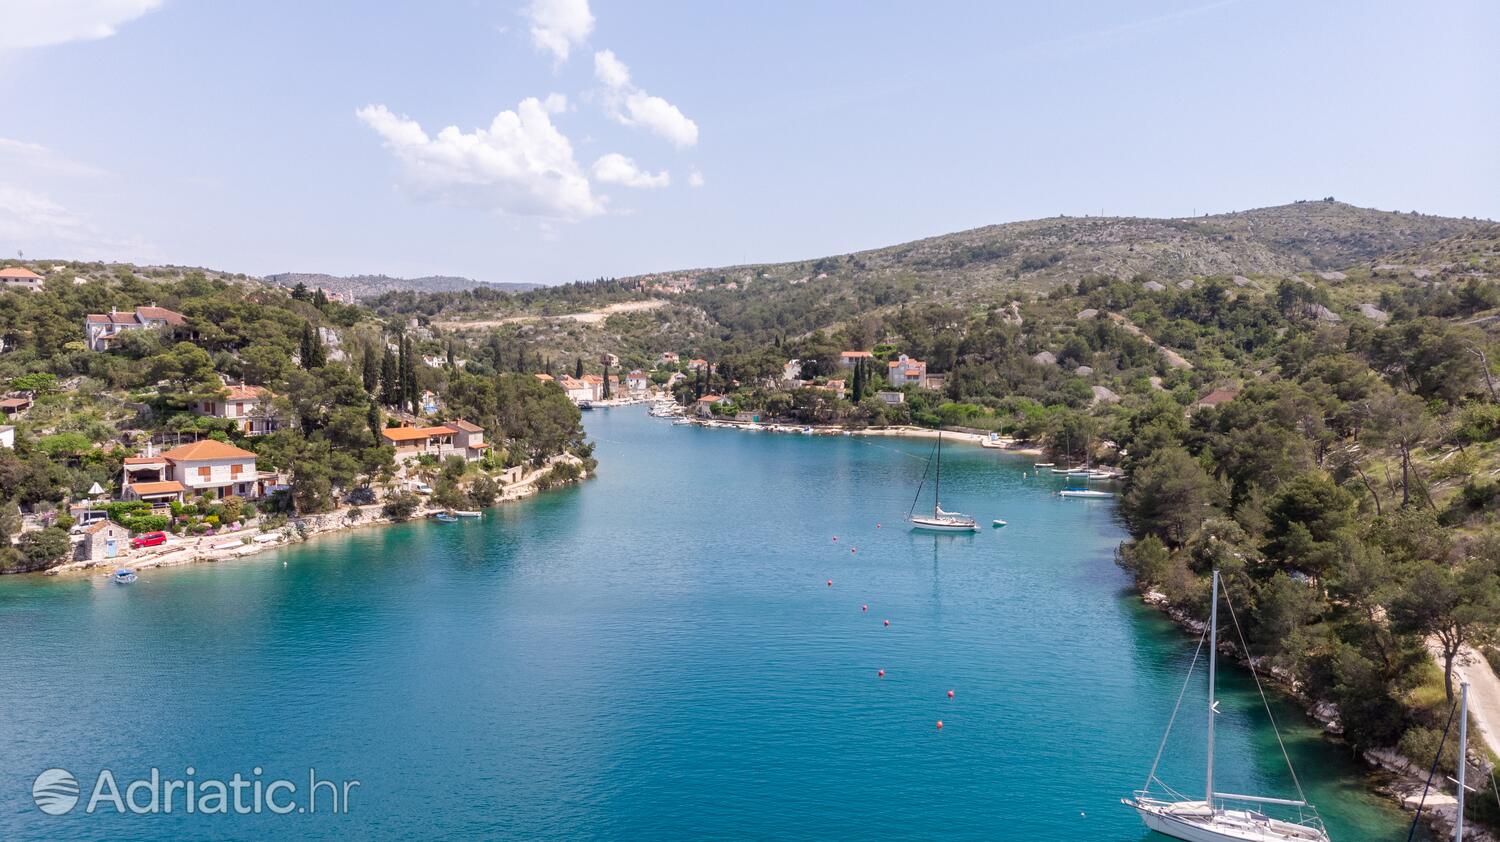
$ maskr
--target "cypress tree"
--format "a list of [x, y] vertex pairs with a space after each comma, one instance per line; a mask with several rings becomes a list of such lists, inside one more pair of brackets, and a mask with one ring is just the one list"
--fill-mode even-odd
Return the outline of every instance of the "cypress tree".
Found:
[[607, 400], [611, 397], [610, 383], [609, 379], [610, 371], [610, 365], [607, 359], [604, 363], [604, 369], [602, 391], [603, 398]]
[[394, 406], [399, 399], [399, 366], [395, 355], [388, 345], [384, 347], [381, 365], [381, 401], [388, 406]]
[[583, 364], [581, 358], [582, 357], [576, 358], [574, 374], [575, 379], [581, 379], [584, 374]]
[[407, 370], [403, 382], [405, 403], [413, 414], [417, 413], [419, 397], [417, 383], [415, 362], [413, 358], [413, 352], [410, 347], [410, 340], [406, 340], [408, 344], [407, 359]]
[[369, 403], [367, 411], [367, 423], [371, 431], [375, 447], [382, 443], [380, 434], [383, 427], [382, 417], [378, 402], [372, 399]]
[[321, 311], [326, 310], [329, 303], [329, 299], [323, 289], [319, 288], [316, 292], [313, 298], [313, 304]]
[[853, 378], [853, 401], [857, 404], [862, 401], [864, 388], [863, 376], [864, 372], [864, 359], [858, 358], [854, 369]]
[[366, 346], [361, 362], [361, 373], [362, 385], [366, 392], [372, 396], [376, 394], [380, 376], [380, 362], [377, 358], [375, 350], [372, 346]]

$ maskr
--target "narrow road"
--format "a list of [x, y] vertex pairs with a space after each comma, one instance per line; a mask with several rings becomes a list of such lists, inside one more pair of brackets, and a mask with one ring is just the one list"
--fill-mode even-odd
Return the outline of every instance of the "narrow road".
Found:
[[1469, 709], [1479, 736], [1495, 752], [1500, 753], [1500, 680], [1481, 653], [1466, 646], [1460, 653], [1455, 663], [1456, 682], [1465, 680], [1470, 684]]

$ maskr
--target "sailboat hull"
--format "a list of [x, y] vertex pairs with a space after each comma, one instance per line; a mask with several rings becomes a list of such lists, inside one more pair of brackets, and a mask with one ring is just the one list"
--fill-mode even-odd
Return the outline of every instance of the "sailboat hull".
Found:
[[940, 519], [921, 517], [911, 517], [912, 529], [941, 532], [974, 532], [979, 530], [976, 522], [970, 521]]
[[1217, 810], [1210, 812], [1202, 807], [1202, 802], [1185, 805], [1125, 800], [1135, 810], [1149, 829], [1167, 836], [1189, 842], [1330, 842], [1327, 834], [1319, 829], [1277, 820], [1246, 810]]

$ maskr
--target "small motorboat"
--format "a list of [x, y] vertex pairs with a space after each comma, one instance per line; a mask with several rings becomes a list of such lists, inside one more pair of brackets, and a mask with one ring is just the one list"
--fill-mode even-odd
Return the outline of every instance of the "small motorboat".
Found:
[[128, 584], [136, 581], [138, 579], [136, 572], [128, 568], [119, 568], [110, 575], [111, 580], [116, 583], [123, 584]]
[[1051, 468], [1055, 467], [1055, 463], [1051, 462], [1040, 462], [1032, 464], [1034, 468]]
[[459, 518], [477, 518], [482, 517], [482, 511], [476, 510], [457, 510], [451, 513]]
[[1065, 489], [1057, 493], [1062, 497], [1096, 499], [1103, 498], [1110, 498], [1114, 496], [1112, 492], [1102, 491], [1090, 489]]
[[994, 519], [991, 525], [995, 528], [1001, 528], [1007, 526], [1008, 522], [1002, 519]]
[[440, 522], [449, 523], [456, 522], [460, 519], [454, 514], [446, 512], [440, 512], [433, 515], [433, 519]]

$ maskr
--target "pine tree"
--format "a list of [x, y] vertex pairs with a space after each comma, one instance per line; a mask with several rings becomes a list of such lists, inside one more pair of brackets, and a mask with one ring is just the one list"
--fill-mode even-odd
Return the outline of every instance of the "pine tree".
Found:
[[308, 300], [309, 296], [308, 289], [304, 282], [299, 281], [292, 289], [291, 296], [294, 300], [303, 301]]

